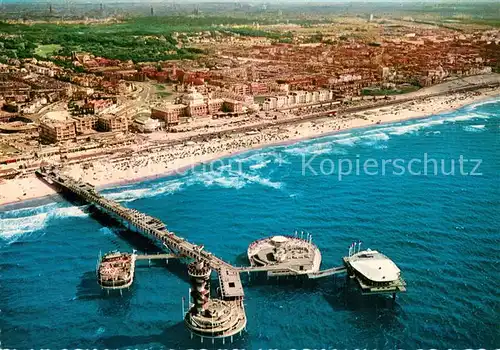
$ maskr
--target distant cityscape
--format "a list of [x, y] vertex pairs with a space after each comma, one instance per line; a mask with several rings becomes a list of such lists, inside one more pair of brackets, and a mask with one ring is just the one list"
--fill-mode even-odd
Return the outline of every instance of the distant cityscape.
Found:
[[[21, 4], [4, 2], [4, 22], [0, 24], [0, 127], [0, 176], [7, 178], [28, 175], [46, 160], [64, 162], [83, 162], [97, 158], [110, 147], [133, 145], [137, 150], [161, 142], [189, 140], [195, 135], [230, 131], [236, 127], [258, 130], [265, 124], [314, 115], [334, 116], [345, 109], [381, 104], [434, 85], [471, 76], [490, 76], [498, 71], [500, 30], [493, 25], [470, 20], [448, 20], [427, 14], [414, 18], [416, 8], [411, 5], [391, 13], [384, 13], [391, 5], [353, 3], [347, 12], [344, 4], [339, 7], [318, 4], [307, 9], [298, 4], [285, 7], [268, 4], [201, 3], [196, 6], [174, 2], [151, 5], [149, 14], [140, 14], [145, 5], [87, 4], [36, 3], [35, 17], [25, 17], [32, 9]], [[165, 16], [158, 13], [166, 8], [176, 8], [176, 13]], [[214, 15], [217, 8], [227, 11], [226, 17]], [[447, 10], [445, 5], [434, 8], [437, 14]], [[117, 15], [118, 9], [129, 11], [129, 15]]]

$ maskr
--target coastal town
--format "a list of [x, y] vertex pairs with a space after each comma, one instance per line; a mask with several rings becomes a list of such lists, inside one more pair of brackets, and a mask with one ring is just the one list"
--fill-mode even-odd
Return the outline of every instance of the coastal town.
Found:
[[[498, 94], [500, 82], [498, 55], [500, 42], [500, 30], [487, 26], [441, 26], [412, 19], [376, 16], [337, 17], [326, 23], [302, 25], [291, 23], [235, 25], [214, 24], [211, 30], [190, 33], [173, 32], [169, 39], [174, 40], [177, 48], [187, 48], [198, 53], [195, 59], [139, 61], [102, 57], [86, 51], [53, 52], [49, 55], [23, 58], [9, 57], [16, 34], [0, 34], [0, 105], [0, 204], [48, 195], [52, 190], [35, 183], [34, 172], [42, 165], [57, 165], [73, 176], [102, 186], [167, 174], [172, 171], [251, 148], [316, 136], [345, 129], [418, 117], [454, 108]], [[163, 36], [148, 36], [148, 40], [165, 40]]]
[[302, 0], [272, 1], [254, 0], [80, 1], [0, 0], [0, 277], [0, 349], [228, 349], [498, 349], [498, 261], [490, 248], [499, 244], [500, 36], [500, 2], [491, 0]]

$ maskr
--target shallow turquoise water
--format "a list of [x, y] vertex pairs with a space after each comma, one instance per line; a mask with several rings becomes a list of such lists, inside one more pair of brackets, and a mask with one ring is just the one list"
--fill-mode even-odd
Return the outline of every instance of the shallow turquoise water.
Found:
[[[225, 159], [212, 168], [198, 167], [187, 174], [105, 190], [106, 195], [164, 220], [170, 229], [236, 265], [244, 265], [247, 245], [253, 240], [275, 234], [290, 234], [297, 230], [310, 232], [322, 252], [324, 268], [338, 266], [352, 241], [362, 239], [364, 248], [378, 249], [393, 259], [401, 269], [408, 284], [408, 293], [399, 295], [395, 305], [386, 297], [362, 296], [341, 277], [315, 281], [244, 279], [248, 322], [247, 332], [230, 347], [243, 348], [491, 348], [500, 346], [499, 330], [500, 182], [500, 101], [490, 101], [453, 112], [424, 119], [357, 130], [286, 146], [265, 148]], [[0, 339], [4, 348], [159, 348], [221, 348], [221, 342], [200, 344], [198, 340], [191, 340], [182, 323], [181, 298], [187, 295], [189, 287], [184, 266], [172, 262], [168, 265], [143, 263], [136, 271], [136, 283], [123, 295], [102, 293], [94, 280], [97, 254], [114, 249], [152, 251], [153, 247], [116, 227], [107, 227], [87, 214], [84, 208], [61, 202], [31, 204], [30, 208], [3, 208], [0, 214], [0, 310]], [[331, 164], [360, 160], [360, 164], [370, 158], [376, 161], [402, 159], [406, 164], [412, 159], [423, 159], [425, 153], [435, 160], [445, 159], [446, 171], [450, 171], [450, 160], [455, 158], [455, 176], [435, 175], [430, 165], [427, 175], [394, 175], [390, 162], [385, 174], [369, 175], [362, 171], [339, 178], [338, 171], [331, 172]], [[466, 159], [482, 159], [476, 176], [460, 175], [458, 161], [461, 155]], [[464, 172], [471, 172], [474, 163], [464, 163]], [[424, 171], [415, 161], [413, 171]], [[329, 175], [313, 174], [322, 168]]]

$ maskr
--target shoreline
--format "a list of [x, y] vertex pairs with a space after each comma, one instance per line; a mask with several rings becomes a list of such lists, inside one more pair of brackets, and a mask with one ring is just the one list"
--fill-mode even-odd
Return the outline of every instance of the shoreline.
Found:
[[[256, 139], [249, 142], [241, 141], [246, 135], [231, 134], [228, 140], [218, 139], [195, 143], [186, 150], [177, 148], [170, 155], [167, 151], [154, 154], [139, 155], [135, 160], [136, 165], [131, 166], [127, 163], [134, 161], [134, 157], [114, 163], [101, 164], [100, 160], [92, 163], [92, 170], [81, 169], [81, 165], [74, 165], [67, 171], [69, 175], [94, 184], [100, 190], [168, 177], [181, 174], [202, 164], [269, 147], [285, 146], [304, 141], [333, 135], [351, 130], [428, 118], [434, 115], [449, 113], [469, 105], [486, 103], [500, 99], [500, 91], [498, 89], [489, 91], [480, 91], [469, 93], [458, 93], [425, 99], [421, 101], [412, 101], [388, 107], [378, 107], [359, 113], [347, 114], [348, 119], [332, 119], [327, 116], [313, 120], [305, 120], [301, 123], [285, 124], [277, 129], [283, 134], [272, 133], [277, 126], [266, 127], [259, 135], [254, 135]], [[58, 196], [56, 192], [34, 176], [29, 178], [6, 180], [0, 184], [0, 193], [10, 193], [23, 191], [25, 197], [11, 195], [7, 197], [0, 195], [0, 207], [4, 210], [12, 210], [40, 203], [51, 202]], [[139, 171], [145, 169], [144, 162], [149, 173], [145, 175], [135, 176]], [[363, 113], [375, 119], [362, 118], [358, 115]], [[217, 147], [222, 150], [213, 152]], [[158, 157], [160, 160], [154, 164]], [[135, 169], [134, 174], [129, 173]], [[158, 164], [164, 166], [159, 168]]]

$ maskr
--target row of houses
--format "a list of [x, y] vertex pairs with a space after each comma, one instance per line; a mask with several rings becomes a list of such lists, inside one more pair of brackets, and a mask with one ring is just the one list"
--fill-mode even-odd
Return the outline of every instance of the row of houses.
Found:
[[262, 107], [262, 111], [267, 111], [286, 108], [293, 107], [306, 104], [323, 102], [333, 100], [335, 96], [334, 92], [331, 90], [322, 90], [324, 89], [316, 91], [294, 91], [289, 93], [285, 95], [281, 95], [269, 97], [263, 102]]

